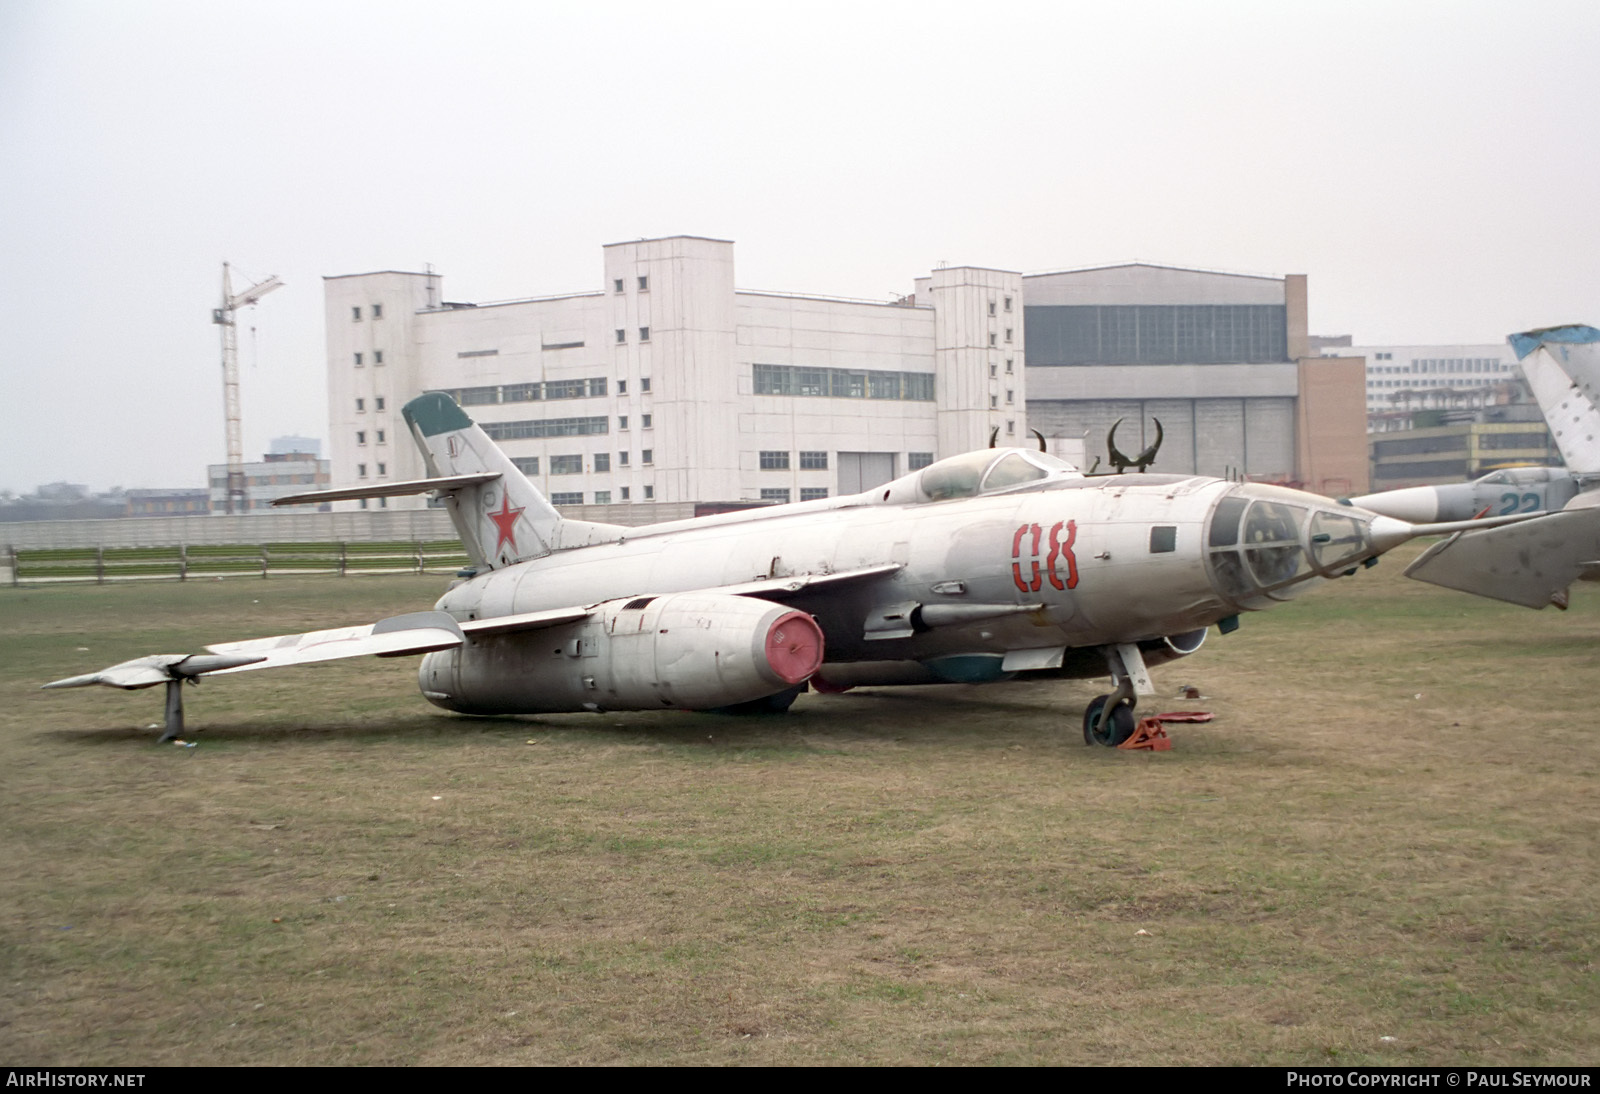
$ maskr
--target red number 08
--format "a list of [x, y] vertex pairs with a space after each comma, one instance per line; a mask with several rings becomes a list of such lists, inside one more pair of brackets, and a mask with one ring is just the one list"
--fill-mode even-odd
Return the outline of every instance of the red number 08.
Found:
[[[1075, 556], [1072, 549], [1076, 535], [1075, 521], [1057, 522], [1050, 528], [1048, 538], [1049, 551], [1042, 571], [1039, 556], [1044, 531], [1039, 524], [1026, 524], [1019, 526], [1013, 537], [1012, 562], [1013, 579], [1016, 586], [1021, 592], [1036, 592], [1041, 590], [1045, 575], [1056, 590], [1074, 589], [1079, 582]], [[1025, 579], [1022, 569], [1022, 542], [1031, 532], [1031, 575]], [[1065, 559], [1067, 573], [1064, 584], [1058, 573], [1058, 561]], [[1064, 528], [1065, 539], [1060, 538]]]

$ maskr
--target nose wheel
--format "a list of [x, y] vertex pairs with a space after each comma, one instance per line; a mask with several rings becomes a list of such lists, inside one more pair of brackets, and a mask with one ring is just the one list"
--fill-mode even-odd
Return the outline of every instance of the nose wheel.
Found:
[[1134, 704], [1130, 698], [1125, 700], [1116, 694], [1098, 696], [1089, 703], [1084, 714], [1083, 732], [1086, 745], [1101, 745], [1114, 748], [1122, 744], [1132, 736], [1135, 727]]
[[1120, 746], [1132, 736], [1135, 730], [1136, 694], [1155, 694], [1137, 645], [1129, 643], [1108, 647], [1104, 650], [1117, 688], [1111, 694], [1098, 696], [1088, 704], [1084, 716], [1084, 739], [1086, 745]]

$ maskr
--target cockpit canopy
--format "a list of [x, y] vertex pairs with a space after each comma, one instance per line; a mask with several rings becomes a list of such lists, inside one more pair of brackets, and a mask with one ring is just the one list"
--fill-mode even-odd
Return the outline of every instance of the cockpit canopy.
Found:
[[939, 461], [927, 467], [915, 476], [916, 488], [922, 500], [935, 501], [974, 497], [998, 492], [1027, 483], [1051, 477], [1080, 477], [1080, 472], [1073, 465], [1048, 453], [1019, 449], [991, 449], [973, 451]]
[[1551, 469], [1547, 467], [1525, 466], [1500, 469], [1481, 477], [1475, 482], [1491, 485], [1520, 486], [1551, 481], [1552, 475]]

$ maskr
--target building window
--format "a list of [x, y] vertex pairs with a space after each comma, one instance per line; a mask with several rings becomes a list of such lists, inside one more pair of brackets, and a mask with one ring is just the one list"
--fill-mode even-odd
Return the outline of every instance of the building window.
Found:
[[382, 319], [382, 303], [373, 303], [371, 306], [371, 314], [373, 319]]
[[933, 401], [934, 397], [934, 374], [877, 370], [857, 370], [754, 363], [752, 367], [754, 394], [761, 395], [803, 396]]
[[374, 364], [384, 364], [383, 351], [379, 350], [374, 350]]
[[1005, 362], [1005, 372], [1008, 374], [1013, 374], [1014, 370], [1013, 363], [1013, 359], [1007, 358]]
[[[641, 463], [645, 465], [653, 465], [653, 449], [643, 449], [641, 452]], [[647, 497], [649, 488], [647, 486]]]
[[624, 291], [624, 283], [623, 279], [614, 279], [613, 283], [615, 293], [621, 293]]
[[1146, 305], [1024, 306], [1024, 336], [1027, 346], [1027, 368], [1108, 364], [1247, 364], [1287, 360], [1286, 308], [1281, 305]]
[[991, 332], [988, 336], [988, 343], [991, 348], [997, 345], [997, 335]]
[[375, 398], [375, 408], [377, 411], [381, 411], [385, 409], [385, 398], [380, 396]]
[[540, 457], [516, 457], [511, 461], [516, 468], [525, 475], [537, 477], [540, 473]]
[[790, 503], [792, 493], [786, 488], [764, 488], [759, 491], [761, 501], [785, 504]]
[[380, 497], [378, 500], [379, 508], [387, 508], [387, 497]]
[[629, 428], [629, 421], [628, 416], [624, 415], [618, 417], [618, 431], [627, 431]]
[[544, 437], [602, 435], [609, 433], [610, 420], [609, 416], [594, 416], [501, 422], [479, 423], [489, 439], [497, 441]]
[[997, 409], [998, 405], [998, 397], [995, 395], [990, 395], [990, 405], [991, 409]]
[[363, 463], [358, 463], [358, 477], [363, 478], [367, 477], [367, 464]]
[[824, 451], [801, 451], [800, 456], [800, 469], [805, 470], [826, 470], [828, 466], [828, 453]]
[[653, 485], [645, 485], [643, 488], [643, 500], [653, 500]]
[[1013, 340], [1013, 328], [1005, 328], [1005, 341], [1010, 344]]
[[626, 333], [625, 329], [620, 328], [615, 330], [615, 343], [622, 344], [626, 342]]
[[933, 464], [933, 452], [908, 452], [907, 470], [919, 470]]
[[990, 364], [989, 369], [989, 374], [990, 378], [996, 378], [997, 374], [998, 366], [994, 364]]
[[386, 463], [380, 461], [377, 465], [377, 473], [380, 478], [386, 475]]
[[1014, 391], [1009, 389], [1006, 392], [1006, 403], [1010, 405], [1014, 404]]
[[362, 317], [362, 312], [360, 306], [352, 306], [352, 319], [355, 323], [361, 321]]
[[386, 435], [384, 430], [376, 430], [376, 443], [381, 444], [386, 443]]
[[620, 487], [620, 499], [623, 501], [630, 501], [630, 487]]
[[829, 492], [827, 488], [810, 487], [802, 487], [800, 491], [800, 501], [810, 501], [823, 499], [829, 497]]
[[761, 470], [788, 470], [790, 466], [790, 453], [786, 451], [772, 451], [764, 450], [759, 452], [759, 466]]
[[1004, 309], [1007, 313], [1012, 311], [1012, 297], [1006, 296], [1004, 299]]
[[652, 419], [654, 417], [650, 414], [641, 414], [641, 427], [644, 429], [648, 429], [652, 428]]
[[647, 275], [640, 275], [637, 280], [638, 282], [638, 288], [640, 292], [649, 291], [649, 279]]
[[356, 434], [356, 438], [358, 446], [364, 446], [366, 443], [366, 435], [365, 431], [358, 431]]
[[594, 453], [593, 460], [593, 470], [598, 473], [605, 473], [610, 471], [610, 454], [607, 452]]
[[624, 396], [627, 392], [627, 381], [625, 379], [617, 381], [617, 393]]
[[556, 492], [552, 493], [550, 500], [553, 505], [583, 505], [583, 492]]
[[605, 396], [608, 388], [608, 379], [603, 376], [577, 379], [452, 389], [435, 389], [453, 397], [461, 406], [505, 404], [534, 401], [548, 401]]
[[360, 367], [363, 365], [363, 354], [357, 351], [354, 355], [354, 362], [355, 366]]
[[640, 388], [641, 392], [648, 393], [652, 391], [651, 380], [649, 377], [643, 377], [640, 381]]
[[594, 494], [594, 504], [611, 504], [611, 492], [607, 490], [597, 490]]
[[368, 499], [364, 498], [359, 499], [359, 508], [364, 510], [368, 508]]
[[362, 414], [365, 410], [365, 400], [362, 398], [356, 398], [356, 411]]
[[554, 455], [550, 457], [550, 471], [551, 475], [579, 474], [583, 473], [583, 458], [581, 454], [573, 454], [571, 455]]
[[627, 451], [619, 451], [617, 454], [619, 467], [628, 467], [630, 464], [630, 453]]
[[650, 328], [647, 326], [641, 326], [639, 329], [639, 338], [641, 342], [646, 342], [650, 340]]
[[1006, 433], [1009, 435], [1015, 435], [1015, 421], [1007, 421], [1006, 426]]
[[987, 306], [988, 310], [988, 315], [993, 318], [996, 314], [996, 305], [994, 301], [989, 301]]

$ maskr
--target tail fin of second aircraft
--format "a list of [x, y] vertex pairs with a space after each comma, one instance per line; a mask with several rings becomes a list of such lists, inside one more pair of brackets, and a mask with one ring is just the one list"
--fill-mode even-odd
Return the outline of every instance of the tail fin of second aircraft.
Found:
[[476, 565], [492, 569], [539, 557], [559, 548], [616, 539], [623, 528], [566, 520], [471, 418], [449, 396], [432, 391], [409, 401], [401, 411], [423, 455], [430, 476], [439, 479], [493, 472], [496, 479], [455, 488], [443, 496], [467, 552]]
[[1600, 473], [1600, 381], [1600, 329], [1581, 325], [1568, 325], [1511, 335], [1508, 339], [1519, 358], [1525, 377], [1540, 407], [1568, 469], [1576, 474]]

